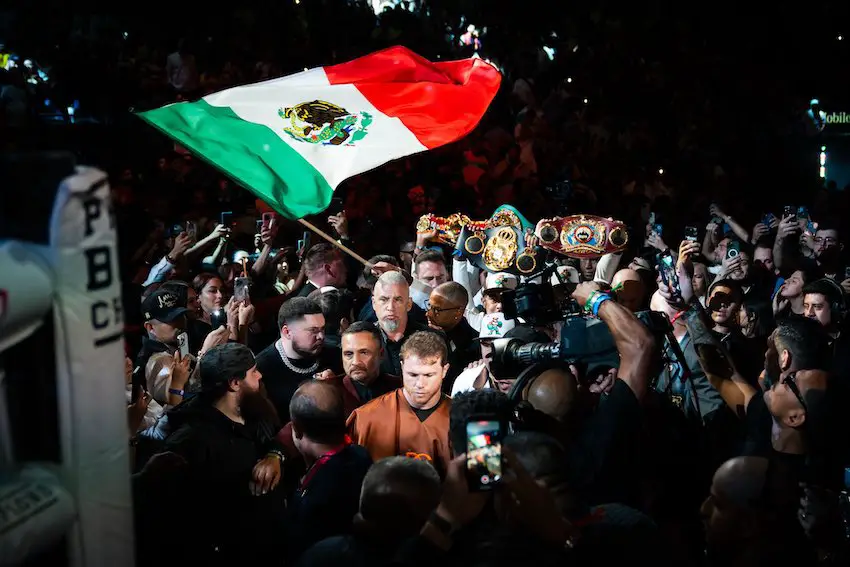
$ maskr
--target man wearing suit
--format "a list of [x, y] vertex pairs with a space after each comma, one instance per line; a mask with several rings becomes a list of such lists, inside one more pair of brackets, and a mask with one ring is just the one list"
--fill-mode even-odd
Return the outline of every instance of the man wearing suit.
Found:
[[348, 269], [342, 254], [337, 248], [325, 243], [320, 243], [310, 248], [304, 258], [304, 268], [307, 280], [294, 296], [301, 297], [306, 297], [315, 290], [325, 287], [344, 288], [346, 284]]

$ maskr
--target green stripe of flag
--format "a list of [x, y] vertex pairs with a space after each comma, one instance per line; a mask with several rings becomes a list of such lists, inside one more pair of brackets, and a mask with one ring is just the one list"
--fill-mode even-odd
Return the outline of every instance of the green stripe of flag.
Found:
[[137, 114], [144, 120], [248, 189], [284, 216], [295, 219], [318, 213], [326, 209], [331, 201], [333, 190], [319, 172], [268, 127], [241, 119], [228, 107], [217, 107], [201, 100], [191, 103], [179, 103]]

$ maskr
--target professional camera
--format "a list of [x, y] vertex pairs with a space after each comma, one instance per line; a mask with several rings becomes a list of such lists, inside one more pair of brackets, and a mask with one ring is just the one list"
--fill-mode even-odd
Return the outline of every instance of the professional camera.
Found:
[[[493, 344], [491, 367], [497, 376], [517, 376], [530, 365], [558, 361], [576, 366], [582, 376], [592, 376], [595, 372], [619, 367], [620, 359], [612, 336], [606, 324], [598, 319], [575, 316], [565, 318], [561, 331], [561, 339], [559, 343], [527, 343], [515, 338], [494, 339]], [[664, 338], [672, 329], [669, 320], [661, 313], [649, 311], [635, 313], [638, 318], [652, 333], [656, 338], [656, 344], [659, 349], [664, 345]]]
[[536, 283], [528, 281], [520, 285], [514, 290], [507, 290], [501, 293], [501, 301], [504, 314], [506, 319], [520, 319], [534, 326], [544, 325], [581, 315], [581, 310], [571, 296], [575, 288], [575, 284], [563, 281], [560, 276], [557, 276], [561, 284], [556, 287], [552, 285], [550, 279], [553, 274], [557, 274], [557, 264], [553, 263], [537, 274], [529, 276], [528, 280], [540, 278], [542, 283]]

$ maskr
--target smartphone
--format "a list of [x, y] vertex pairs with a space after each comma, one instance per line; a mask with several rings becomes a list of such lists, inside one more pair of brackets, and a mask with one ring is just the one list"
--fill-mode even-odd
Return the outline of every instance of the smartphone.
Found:
[[850, 279], [850, 267], [847, 267], [846, 266], [844, 275], [845, 279]]
[[761, 222], [764, 225], [769, 228], [775, 217], [772, 213], [768, 213], [764, 215], [763, 216]]
[[798, 220], [808, 219], [809, 215], [807, 207], [803, 206], [797, 207], [797, 211], [796, 215]]
[[649, 217], [648, 223], [651, 225], [655, 225], [656, 223], [656, 216], [655, 212], [650, 212]]
[[195, 222], [189, 221], [186, 224], [185, 230], [187, 234], [191, 239], [195, 240], [197, 237], [197, 226]]
[[344, 210], [344, 203], [342, 197], [333, 197], [326, 212], [330, 215], [336, 215], [340, 213]]
[[481, 491], [494, 489], [501, 482], [503, 471], [502, 444], [505, 428], [504, 424], [491, 416], [471, 416], [466, 422], [466, 438], [467, 442], [466, 453], [467, 466], [466, 467], [467, 479], [470, 490]]
[[653, 229], [655, 233], [659, 236], [663, 236], [663, 226], [660, 224], [654, 224]]
[[786, 205], [784, 208], [783, 213], [783, 218], [792, 217], [790, 216], [795, 216], [794, 210], [793, 206]]
[[185, 357], [189, 355], [189, 339], [188, 335], [185, 331], [180, 333], [177, 337], [178, 341], [179, 349], [181, 357]]
[[233, 212], [220, 212], [220, 224], [227, 228], [231, 228], [233, 224]]
[[662, 252], [657, 255], [657, 260], [659, 268], [659, 273], [664, 284], [670, 288], [675, 296], [681, 297], [681, 290], [678, 275], [676, 269], [676, 260], [669, 249]]
[[256, 223], [256, 234], [260, 234], [262, 231], [264, 227], [264, 221], [262, 220], [257, 220]]
[[309, 231], [305, 231], [301, 237], [303, 238], [298, 240], [297, 249], [297, 253], [300, 254], [308, 250], [309, 250], [310, 246], [311, 236]]
[[178, 236], [185, 231], [185, 229], [183, 225], [179, 224], [174, 224], [171, 228], [171, 233], [172, 237], [176, 237]]
[[234, 291], [233, 295], [234, 301], [244, 301], [250, 298], [250, 279], [246, 277], [236, 277], [234, 280]]
[[737, 241], [730, 241], [727, 246], [726, 258], [730, 259], [734, 258], [738, 256], [740, 252], [740, 243]]
[[698, 231], [697, 227], [691, 226], [687, 226], [685, 229], [685, 239], [691, 242], [696, 242], [698, 239]]
[[210, 313], [210, 321], [212, 329], [216, 330], [223, 326], [227, 326], [227, 315], [224, 309], [217, 309]]
[[809, 218], [807, 221], [806, 225], [806, 229], [809, 234], [814, 235], [816, 232], [816, 227], [814, 222]]
[[262, 218], [261, 225], [263, 229], [271, 229], [274, 223], [276, 217], [275, 213], [271, 213], [267, 212], [268, 213], [263, 213]]

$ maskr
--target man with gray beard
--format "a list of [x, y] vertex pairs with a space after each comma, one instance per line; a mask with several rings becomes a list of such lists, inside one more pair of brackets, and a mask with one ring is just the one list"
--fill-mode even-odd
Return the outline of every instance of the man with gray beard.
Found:
[[373, 307], [378, 319], [378, 324], [382, 334], [384, 350], [383, 359], [381, 363], [381, 373], [396, 376], [401, 376], [401, 366], [400, 355], [401, 347], [406, 338], [418, 331], [431, 331], [443, 336], [443, 334], [409, 319], [409, 313], [413, 304], [410, 295], [409, 285], [403, 274], [397, 271], [389, 271], [381, 275], [374, 286], [372, 298]]

